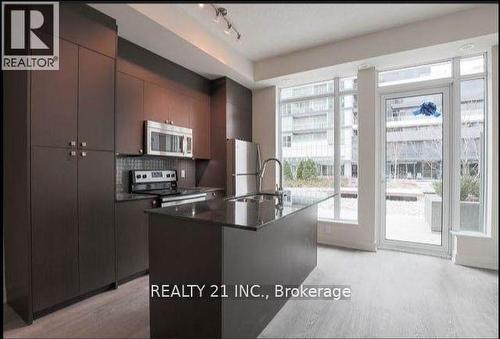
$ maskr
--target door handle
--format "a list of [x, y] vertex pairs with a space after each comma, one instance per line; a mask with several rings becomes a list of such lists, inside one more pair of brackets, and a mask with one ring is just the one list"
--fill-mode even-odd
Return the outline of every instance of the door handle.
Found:
[[87, 154], [84, 150], [82, 153], [81, 151], [81, 156], [84, 157], [88, 156], [87, 155]]

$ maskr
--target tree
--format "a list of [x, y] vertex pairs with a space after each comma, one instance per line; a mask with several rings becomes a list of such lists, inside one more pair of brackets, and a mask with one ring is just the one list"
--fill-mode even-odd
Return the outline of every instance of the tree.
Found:
[[293, 180], [293, 176], [292, 169], [290, 163], [286, 160], [285, 159], [284, 164], [283, 175], [286, 181], [287, 180]]
[[[460, 201], [478, 201], [480, 194], [480, 182], [479, 178], [467, 175], [461, 177], [460, 182]], [[435, 180], [432, 184], [436, 194], [442, 197], [442, 180]]]
[[317, 175], [317, 168], [315, 162], [311, 159], [305, 159], [301, 160], [298, 166], [297, 173], [297, 179], [307, 180], [316, 179]]

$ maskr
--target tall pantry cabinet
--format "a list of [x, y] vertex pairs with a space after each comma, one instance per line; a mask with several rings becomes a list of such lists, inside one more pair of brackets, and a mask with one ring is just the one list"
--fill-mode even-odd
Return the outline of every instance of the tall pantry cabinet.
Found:
[[4, 209], [5, 249], [5, 262], [7, 301], [28, 324], [35, 318], [80, 298], [100, 290], [113, 287], [116, 282], [116, 258], [114, 220], [114, 177], [115, 68], [117, 35], [116, 21], [83, 4], [60, 5], [60, 71], [4, 71], [4, 176], [5, 198]]

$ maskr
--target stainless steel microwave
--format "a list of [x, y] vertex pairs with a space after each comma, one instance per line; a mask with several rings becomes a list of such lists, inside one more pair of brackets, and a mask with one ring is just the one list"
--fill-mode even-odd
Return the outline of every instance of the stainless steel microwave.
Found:
[[146, 154], [167, 156], [184, 157], [192, 158], [193, 154], [193, 138], [192, 129], [147, 120], [145, 123], [145, 144]]

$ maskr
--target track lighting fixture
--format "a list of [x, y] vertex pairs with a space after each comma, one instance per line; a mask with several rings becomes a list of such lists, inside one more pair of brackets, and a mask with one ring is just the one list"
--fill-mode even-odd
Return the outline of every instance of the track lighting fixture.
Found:
[[[241, 38], [242, 36], [240, 32], [235, 28], [233, 23], [229, 20], [228, 16], [228, 12], [226, 8], [220, 7], [215, 6], [214, 4], [210, 4], [210, 5], [214, 10], [215, 11], [214, 22], [218, 23], [222, 21], [223, 22], [225, 26], [224, 31], [225, 34], [229, 35], [233, 32], [235, 32], [236, 41], [240, 43], [241, 43]], [[201, 3], [197, 4], [200, 8], [204, 8], [205, 4]]]

